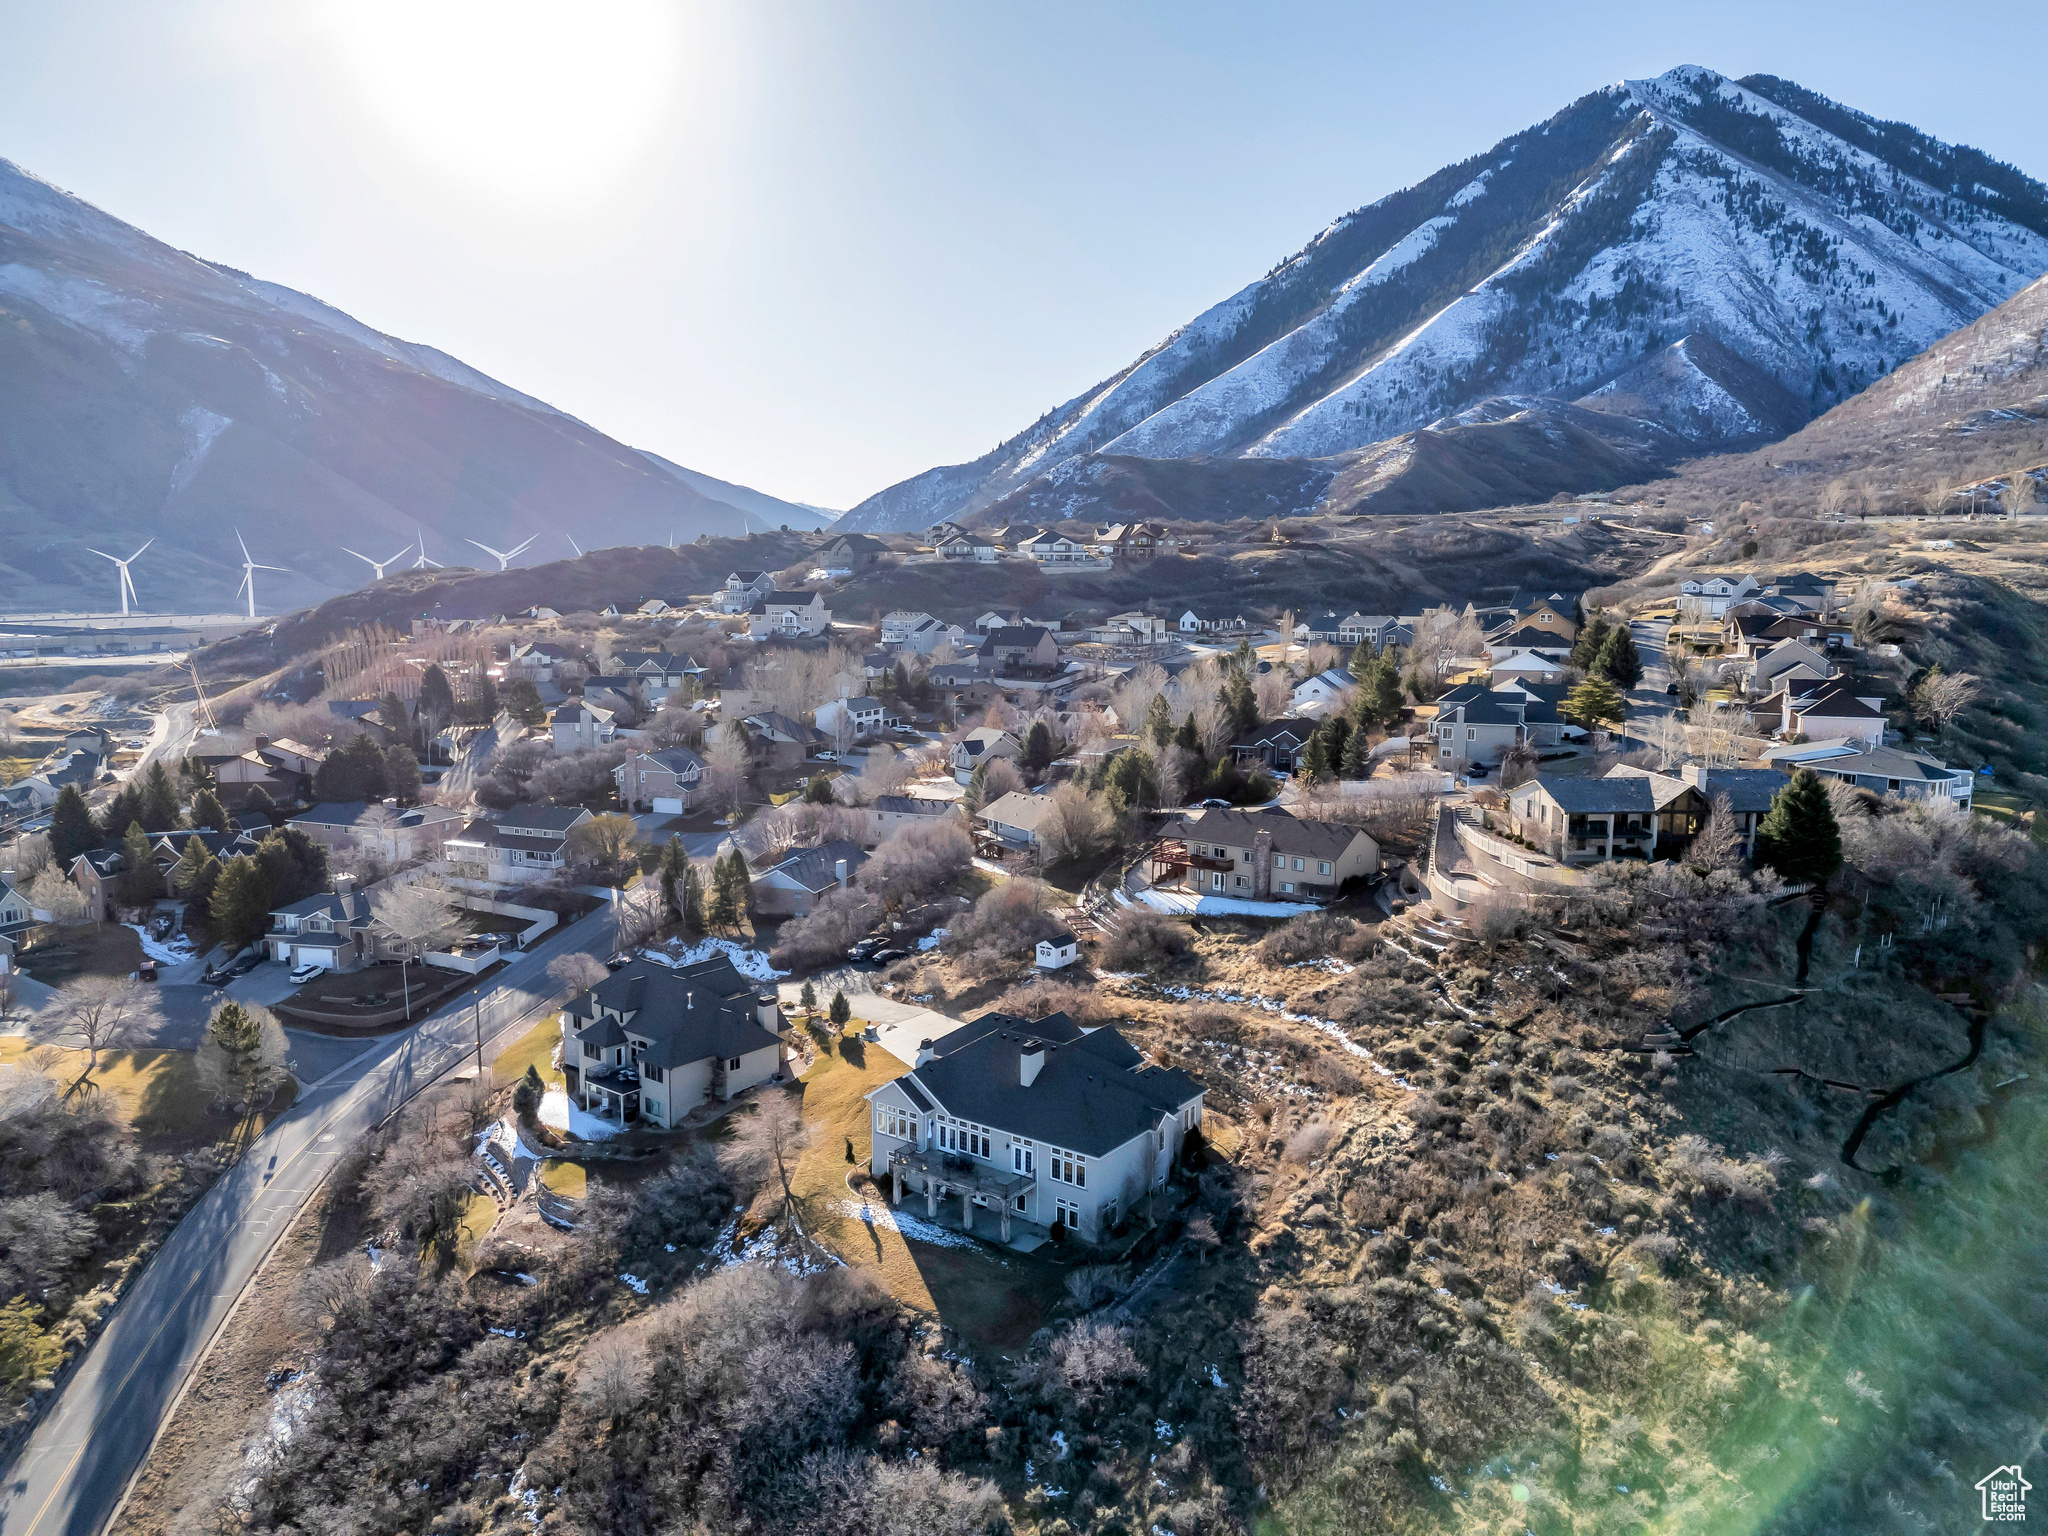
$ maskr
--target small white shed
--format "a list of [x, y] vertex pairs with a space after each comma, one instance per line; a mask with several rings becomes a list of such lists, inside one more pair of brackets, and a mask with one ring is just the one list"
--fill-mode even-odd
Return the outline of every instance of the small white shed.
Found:
[[1051, 970], [1064, 968], [1078, 961], [1078, 940], [1072, 933], [1062, 930], [1039, 941], [1036, 946], [1035, 963], [1039, 968]]

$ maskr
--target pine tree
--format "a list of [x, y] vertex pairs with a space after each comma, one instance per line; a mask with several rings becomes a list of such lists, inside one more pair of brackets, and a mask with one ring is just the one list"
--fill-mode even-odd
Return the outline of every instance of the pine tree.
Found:
[[188, 838], [172, 874], [177, 893], [183, 899], [204, 909], [209, 900], [220, 869], [219, 860], [207, 850], [202, 841], [196, 835]]
[[1232, 668], [1222, 690], [1223, 702], [1230, 713], [1232, 737], [1238, 739], [1250, 734], [1260, 724], [1254, 687], [1245, 672]]
[[1335, 715], [1324, 722], [1320, 733], [1326, 737], [1328, 762], [1334, 776], [1342, 761], [1349, 739], [1355, 732], [1353, 722], [1345, 715]]
[[1156, 695], [1148, 708], [1144, 724], [1143, 734], [1151, 739], [1157, 748], [1162, 750], [1171, 743], [1174, 729], [1171, 711], [1163, 695]]
[[145, 829], [152, 832], [173, 830], [178, 825], [180, 814], [177, 791], [161, 760], [151, 763], [145, 775], [142, 793], [143, 803], [141, 822]]
[[817, 996], [815, 986], [809, 979], [803, 983], [800, 993], [800, 1003], [807, 1017], [815, 1017], [817, 1010]]
[[678, 835], [673, 835], [659, 852], [656, 871], [665, 911], [671, 917], [679, 920], [682, 915], [682, 877], [689, 867], [689, 860]]
[[836, 798], [830, 777], [823, 773], [813, 774], [807, 783], [803, 798], [806, 803], [828, 805], [837, 804]]
[[60, 791], [54, 806], [48, 838], [52, 858], [58, 867], [67, 872], [78, 855], [100, 846], [102, 836], [77, 785], [65, 785]]
[[701, 934], [707, 927], [703, 884], [695, 863], [687, 863], [682, 875], [680, 895], [680, 920], [685, 932], [692, 935]]
[[895, 692], [899, 698], [908, 695], [911, 690], [907, 671], [905, 666], [900, 660], [895, 664], [891, 677]]
[[1158, 773], [1156, 761], [1142, 749], [1132, 748], [1119, 753], [1108, 761], [1105, 772], [1103, 788], [1112, 805], [1122, 814], [1158, 805]]
[[265, 931], [271, 906], [269, 889], [262, 872], [251, 857], [239, 854], [225, 864], [216, 883], [209, 906], [210, 924], [215, 937], [232, 951], [240, 949]]
[[1376, 654], [1369, 640], [1361, 639], [1355, 647], [1348, 662], [1348, 670], [1353, 678], [1363, 681], [1375, 664]]
[[217, 795], [210, 789], [201, 789], [193, 800], [190, 817], [193, 826], [223, 833], [229, 830], [229, 818]]
[[1644, 668], [1627, 625], [1620, 625], [1609, 631], [1594, 661], [1593, 670], [1624, 690], [1634, 687], [1640, 682]]
[[499, 711], [499, 697], [495, 683], [486, 672], [479, 670], [474, 676], [470, 693], [463, 710], [464, 718], [471, 723], [487, 725], [495, 719]]
[[1346, 742], [1341, 762], [1341, 776], [1347, 779], [1363, 779], [1371, 774], [1371, 744], [1366, 729], [1353, 730]]
[[262, 1035], [258, 1020], [237, 1002], [230, 1000], [222, 1004], [213, 1016], [207, 1031], [216, 1050], [222, 1098], [234, 1103], [246, 1103], [253, 1098], [264, 1072]]
[[1050, 729], [1044, 720], [1034, 721], [1027, 733], [1022, 758], [1022, 765], [1028, 772], [1041, 773], [1051, 766], [1054, 759], [1053, 743]]
[[1610, 630], [1607, 621], [1596, 614], [1578, 635], [1569, 659], [1571, 666], [1584, 674], [1591, 674], [1595, 669], [1598, 656]]
[[145, 906], [161, 896], [161, 880], [154, 861], [154, 853], [148, 834], [139, 821], [131, 822], [123, 838], [124, 867], [117, 881], [117, 891], [123, 905], [133, 907]]
[[1571, 689], [1563, 700], [1562, 711], [1570, 721], [1591, 730], [1602, 721], [1624, 719], [1626, 715], [1626, 701], [1610, 682], [1596, 674]]
[[1372, 723], [1383, 729], [1390, 729], [1399, 718], [1403, 708], [1403, 695], [1398, 667], [1392, 655], [1382, 654], [1377, 660], [1363, 691], [1371, 712]]
[[1326, 782], [1332, 776], [1328, 739], [1322, 731], [1316, 731], [1311, 737], [1299, 765], [1301, 776], [1310, 784]]
[[244, 809], [250, 814], [252, 827], [256, 821], [266, 825], [275, 825], [276, 802], [261, 784], [252, 786], [243, 803]]
[[401, 806], [411, 806], [419, 801], [421, 789], [421, 777], [417, 760], [410, 745], [393, 745], [384, 750], [383, 793], [396, 799]]
[[399, 743], [409, 743], [412, 738], [411, 720], [405, 703], [394, 691], [387, 691], [380, 702], [378, 711], [380, 722], [392, 741]]
[[94, 846], [107, 846], [121, 841], [129, 825], [140, 820], [143, 813], [141, 788], [132, 781], [119, 789], [107, 803], [99, 819], [99, 834]]
[[1825, 786], [1813, 770], [1802, 767], [1776, 796], [1756, 835], [1756, 860], [1773, 869], [1789, 881], [1823, 887], [1842, 864], [1840, 831]]
[[436, 734], [453, 722], [456, 712], [454, 692], [445, 672], [437, 665], [429, 665], [423, 674], [417, 702], [418, 715], [429, 736]]
[[1174, 738], [1174, 745], [1183, 750], [1200, 755], [1202, 743], [1194, 716], [1191, 712], [1183, 720]]
[[851, 1020], [851, 1009], [843, 990], [836, 990], [831, 1002], [828, 1016], [832, 1024], [837, 1028], [842, 1028]]
[[504, 691], [504, 706], [510, 718], [528, 729], [537, 729], [546, 722], [546, 709], [535, 682], [527, 678], [518, 678]]

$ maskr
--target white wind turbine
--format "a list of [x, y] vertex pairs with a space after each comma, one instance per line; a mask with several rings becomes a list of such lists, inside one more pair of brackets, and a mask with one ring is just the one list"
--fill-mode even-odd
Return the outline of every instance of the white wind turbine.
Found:
[[493, 556], [499, 561], [501, 571], [507, 570], [512, 559], [526, 551], [539, 536], [533, 536], [509, 552], [501, 551], [471, 539], [465, 541]]
[[417, 544], [418, 554], [411, 568], [416, 569], [425, 567], [438, 569], [442, 568], [442, 564], [431, 560], [425, 552], [423, 531], [416, 526]]
[[404, 554], [411, 551], [412, 546], [407, 546], [393, 556], [380, 562], [344, 546], [344, 552], [349, 553], [356, 558], [362, 559], [373, 567], [374, 575], [373, 580], [380, 582], [384, 579], [384, 573], [387, 568], [403, 558]]
[[286, 569], [256, 563], [250, 555], [245, 542], [237, 529], [236, 535], [244, 557], [243, 566], [244, 572], [243, 581], [236, 591], [239, 596], [246, 589], [248, 617], [253, 620], [256, 616], [253, 573], [258, 570], [265, 570], [281, 572]]
[[154, 542], [152, 538], [125, 560], [88, 547], [90, 552], [110, 560], [117, 568], [122, 617], [129, 616], [131, 599], [138, 602], [130, 573], [129, 566]]
[[574, 540], [573, 536], [569, 535], [565, 532], [564, 536], [571, 545], [577, 557], [581, 557], [584, 553], [578, 543]]

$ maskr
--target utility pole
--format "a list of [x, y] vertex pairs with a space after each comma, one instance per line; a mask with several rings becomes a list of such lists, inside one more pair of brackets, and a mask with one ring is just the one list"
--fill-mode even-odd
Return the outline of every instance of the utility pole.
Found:
[[479, 1084], [483, 1079], [484, 1065], [481, 1050], [481, 1030], [480, 1025], [481, 995], [480, 987], [473, 995], [473, 1023], [475, 1032], [477, 1073]]

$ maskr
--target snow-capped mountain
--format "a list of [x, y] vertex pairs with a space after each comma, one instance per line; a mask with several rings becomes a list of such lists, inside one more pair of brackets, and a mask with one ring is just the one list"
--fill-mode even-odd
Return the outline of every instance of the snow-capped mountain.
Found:
[[387, 336], [314, 297], [187, 254], [0, 159], [0, 556], [0, 607], [105, 606], [116, 591], [109, 568], [86, 547], [125, 551], [156, 539], [134, 576], [145, 609], [228, 607], [239, 577], [238, 527], [260, 561], [292, 568], [261, 583], [265, 608], [358, 587], [371, 572], [343, 546], [382, 559], [424, 533], [429, 555], [451, 565], [487, 559], [467, 539], [507, 548], [541, 535], [532, 558], [561, 558], [570, 545], [639, 544], [781, 524], [812, 529], [829, 521], [818, 512], [705, 477], [634, 449], [434, 348]]
[[1186, 325], [1126, 369], [972, 463], [934, 469], [870, 497], [842, 520], [847, 528], [909, 528], [974, 510], [1080, 456], [1322, 458], [1367, 447], [1498, 395], [1535, 396], [1639, 413], [1698, 445], [1780, 436], [2048, 272], [2048, 188], [1975, 150], [1946, 145], [1902, 124], [1881, 122], [1772, 76], [1733, 80], [1689, 66], [1600, 90], [1486, 152], [1333, 222], [1296, 254]]

